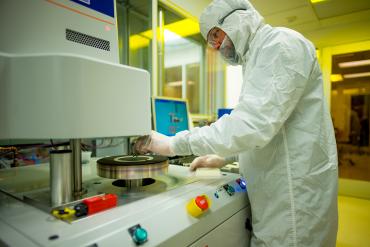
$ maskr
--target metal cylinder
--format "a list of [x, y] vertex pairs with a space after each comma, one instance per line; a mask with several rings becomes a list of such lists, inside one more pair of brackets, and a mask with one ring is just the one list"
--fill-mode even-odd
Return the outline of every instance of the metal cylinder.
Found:
[[74, 193], [75, 195], [79, 195], [83, 193], [82, 182], [82, 171], [81, 152], [81, 140], [79, 139], [70, 139], [70, 144], [72, 151], [73, 177], [73, 183]]
[[71, 202], [73, 199], [73, 177], [72, 154], [72, 150], [54, 150], [50, 152], [50, 183], [51, 205], [53, 207], [58, 206], [65, 203]]
[[126, 184], [126, 187], [131, 188], [136, 188], [141, 187], [143, 183], [141, 182], [144, 180], [140, 179], [132, 179], [130, 180], [125, 180]]

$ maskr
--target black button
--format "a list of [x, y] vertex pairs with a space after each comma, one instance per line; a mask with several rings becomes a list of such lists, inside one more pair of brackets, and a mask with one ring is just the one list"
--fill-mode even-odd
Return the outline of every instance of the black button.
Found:
[[50, 237], [49, 235], [49, 240], [55, 240], [59, 238], [59, 236], [57, 235], [51, 235]]

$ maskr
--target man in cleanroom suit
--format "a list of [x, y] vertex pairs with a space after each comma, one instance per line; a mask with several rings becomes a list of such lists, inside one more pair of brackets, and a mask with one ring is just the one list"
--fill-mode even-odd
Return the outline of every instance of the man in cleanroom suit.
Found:
[[286, 246], [334, 247], [336, 242], [337, 224], [337, 155], [333, 127], [323, 93], [322, 77], [315, 53], [315, 47], [301, 35], [294, 31], [284, 28], [275, 28], [264, 23], [260, 15], [247, 0], [214, 0], [203, 12], [200, 19], [201, 33], [210, 45], [217, 49], [228, 63], [243, 65], [243, 82], [239, 102], [230, 115], [225, 115], [210, 126], [179, 132], [175, 137], [167, 137], [155, 132], [145, 139], [139, 140], [135, 148], [141, 152], [152, 152], [165, 155], [186, 155], [193, 154], [201, 156], [192, 163], [192, 170], [202, 166], [219, 167], [225, 164], [225, 157], [238, 156], [241, 173], [247, 179], [248, 195], [251, 203], [253, 232], [250, 246], [288, 247]]

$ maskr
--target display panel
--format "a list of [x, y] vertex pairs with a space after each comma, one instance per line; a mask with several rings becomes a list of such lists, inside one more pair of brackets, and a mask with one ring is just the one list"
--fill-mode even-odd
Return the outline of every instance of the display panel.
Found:
[[79, 4], [91, 9], [109, 16], [114, 18], [114, 0], [69, 0], [71, 1]]
[[181, 131], [189, 129], [189, 121], [187, 104], [186, 100], [178, 99], [153, 98], [154, 129], [158, 132], [168, 136], [173, 136], [177, 133]]

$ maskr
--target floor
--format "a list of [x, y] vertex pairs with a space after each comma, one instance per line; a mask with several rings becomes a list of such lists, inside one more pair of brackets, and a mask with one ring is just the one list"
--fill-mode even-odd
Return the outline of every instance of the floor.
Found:
[[352, 197], [338, 196], [339, 218], [339, 225], [337, 241], [337, 247], [370, 247], [370, 200], [366, 200]]

